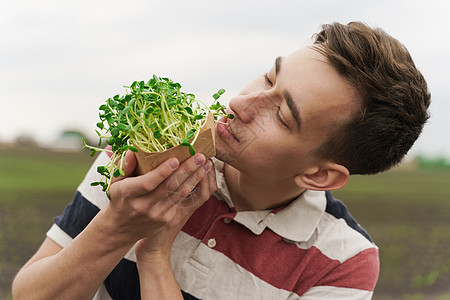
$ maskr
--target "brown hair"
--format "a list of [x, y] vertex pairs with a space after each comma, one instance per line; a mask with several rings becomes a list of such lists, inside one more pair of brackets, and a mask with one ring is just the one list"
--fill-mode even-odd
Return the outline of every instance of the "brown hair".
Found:
[[422, 75], [417, 69], [407, 49], [397, 40], [378, 28], [373, 29], [361, 22], [353, 22], [346, 25], [335, 23], [322, 26], [322, 31], [315, 36], [313, 48], [326, 56], [330, 64], [347, 80], [354, 86], [362, 102], [361, 108], [349, 121], [340, 125], [316, 151], [316, 155], [321, 158], [333, 161], [347, 167], [351, 174], [374, 174], [388, 169], [400, 162], [415, 142], [429, 116], [427, 110], [430, 103], [430, 95], [425, 80]]

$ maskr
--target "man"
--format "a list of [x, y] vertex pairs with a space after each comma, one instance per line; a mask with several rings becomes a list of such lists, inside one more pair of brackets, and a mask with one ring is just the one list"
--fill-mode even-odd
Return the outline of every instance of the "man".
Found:
[[[386, 170], [399, 163], [417, 138], [428, 117], [429, 95], [426, 83], [404, 47], [397, 41], [379, 29], [372, 29], [360, 23], [336, 24], [324, 25], [313, 45], [276, 59], [272, 68], [246, 86], [241, 93], [230, 101], [229, 110], [236, 117], [222, 120], [216, 127], [217, 160], [213, 164], [200, 153], [181, 164], [175, 159], [169, 159], [153, 171], [141, 176], [119, 177], [110, 187], [110, 201], [97, 189], [90, 188], [89, 183], [95, 180], [95, 168], [109, 158], [101, 154], [81, 185], [73, 201], [55, 222], [42, 246], [18, 274], [12, 287], [16, 299], [92, 299], [137, 299], [236, 299], [371, 299], [379, 272], [378, 251], [368, 235], [354, 220], [341, 202], [332, 198], [330, 191], [344, 187], [351, 174], [371, 174]], [[125, 174], [132, 174], [136, 164], [135, 156], [129, 152], [125, 159]]]

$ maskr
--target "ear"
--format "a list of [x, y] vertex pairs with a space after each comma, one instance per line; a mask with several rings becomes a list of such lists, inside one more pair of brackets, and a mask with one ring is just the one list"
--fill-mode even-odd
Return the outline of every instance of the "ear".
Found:
[[345, 186], [350, 176], [349, 172], [346, 167], [335, 163], [328, 163], [320, 168], [316, 167], [310, 169], [306, 172], [302, 174], [296, 175], [295, 180], [296, 185], [304, 189], [324, 191], [331, 190], [337, 190]]

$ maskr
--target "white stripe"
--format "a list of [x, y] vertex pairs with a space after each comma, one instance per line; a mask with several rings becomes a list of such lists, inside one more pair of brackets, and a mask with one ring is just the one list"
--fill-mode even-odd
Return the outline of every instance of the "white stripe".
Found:
[[[171, 261], [174, 273], [181, 289], [186, 292], [198, 298], [206, 300], [211, 299], [239, 299], [243, 300], [266, 299], [287, 299], [292, 293], [285, 290], [279, 289], [262, 280], [237, 264], [229, 258], [220, 252], [214, 250], [203, 244], [197, 239], [183, 232], [177, 236], [172, 250]], [[288, 299], [297, 299], [292, 297]]]
[[361, 252], [370, 248], [378, 248], [358, 232], [347, 225], [344, 219], [339, 219], [327, 213], [325, 213], [312, 237], [306, 242], [302, 242], [298, 243], [287, 240], [285, 241], [295, 244], [302, 249], [308, 249], [312, 247], [318, 248], [323, 254], [331, 259], [340, 261], [341, 263]]
[[107, 290], [104, 284], [102, 284], [92, 300], [113, 300], [107, 291]]
[[51, 228], [49, 229], [47, 233], [47, 237], [51, 239], [63, 248], [67, 246], [73, 239], [57, 225], [53, 224]]
[[300, 299], [303, 300], [317, 300], [330, 299], [337, 300], [341, 299], [350, 300], [366, 300], [372, 298], [373, 292], [369, 291], [347, 288], [328, 286], [318, 286], [312, 288], [305, 293]]
[[136, 263], [137, 259], [136, 261], [136, 256], [134, 251], [136, 244], [134, 244], [132, 248], [125, 254], [124, 258], [128, 260]]
[[[90, 186], [91, 182], [100, 180], [100, 175], [97, 171], [97, 166], [104, 165], [108, 162], [109, 158], [107, 154], [102, 152], [97, 158], [94, 163], [90, 168], [88, 172], [78, 188], [78, 190], [86, 200], [90, 202], [96, 206], [100, 209], [104, 207], [109, 201], [106, 196], [105, 192], [102, 192], [100, 187], [94, 187]], [[73, 239], [58, 226], [54, 223], [47, 233], [47, 236], [58, 244], [62, 247], [66, 247]]]
[[93, 182], [99, 181], [101, 179], [101, 175], [97, 171], [97, 166], [103, 166], [107, 164], [109, 160], [109, 156], [104, 152], [100, 153], [95, 161], [87, 173], [85, 177], [79, 186], [78, 190], [83, 196], [85, 198], [100, 209], [107, 205], [108, 201], [109, 201], [107, 197], [105, 192], [103, 192], [101, 186], [93, 186], [89, 185]]
[[[306, 190], [302, 195], [292, 202], [285, 208], [278, 212], [272, 219], [267, 221], [267, 226], [277, 234], [293, 241], [303, 242], [309, 240], [314, 233], [324, 214], [327, 202], [325, 192], [319, 191]], [[300, 221], [302, 225], [298, 225]]]

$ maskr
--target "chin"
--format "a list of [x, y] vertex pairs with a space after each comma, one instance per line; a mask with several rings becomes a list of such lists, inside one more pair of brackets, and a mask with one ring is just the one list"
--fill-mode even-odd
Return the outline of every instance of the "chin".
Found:
[[223, 151], [223, 149], [217, 148], [216, 149], [216, 153], [215, 157], [220, 160], [227, 164], [234, 165], [234, 164], [236, 161], [236, 155], [228, 151]]

